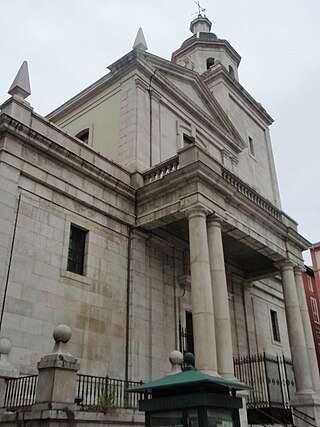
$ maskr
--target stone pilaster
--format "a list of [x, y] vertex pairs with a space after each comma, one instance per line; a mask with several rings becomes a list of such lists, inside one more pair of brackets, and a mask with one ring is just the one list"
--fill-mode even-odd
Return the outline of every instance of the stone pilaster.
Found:
[[213, 375], [217, 375], [217, 363], [215, 334], [213, 304], [209, 258], [206, 218], [206, 210], [200, 207], [195, 207], [187, 211], [189, 226], [190, 262], [191, 276], [191, 285], [193, 316], [193, 321], [195, 353], [195, 361], [198, 370]]
[[211, 275], [214, 313], [216, 340], [218, 373], [225, 378], [234, 378], [233, 357], [229, 304], [225, 268], [223, 247], [221, 229], [221, 220], [215, 217], [210, 217], [208, 221], [208, 239]]
[[279, 265], [281, 274], [283, 287], [285, 308], [288, 330], [289, 339], [296, 382], [297, 394], [303, 394], [310, 395], [313, 391], [313, 387], [311, 378], [309, 361], [307, 351], [305, 337], [301, 315], [294, 274], [293, 265], [291, 262], [287, 261]]
[[320, 392], [320, 387], [319, 370], [316, 356], [313, 336], [311, 326], [307, 304], [305, 294], [303, 281], [302, 277], [302, 273], [303, 269], [299, 267], [295, 267], [294, 272], [296, 283], [297, 292], [302, 320], [305, 336], [307, 351], [310, 367], [313, 389], [318, 392]]

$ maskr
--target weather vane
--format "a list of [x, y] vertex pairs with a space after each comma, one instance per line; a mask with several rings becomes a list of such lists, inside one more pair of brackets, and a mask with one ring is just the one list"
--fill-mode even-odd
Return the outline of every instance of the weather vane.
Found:
[[[198, 6], [198, 15], [202, 15], [200, 14], [206, 10], [206, 9], [201, 7], [199, 0], [194, 2], [196, 3], [195, 4]], [[196, 14], [197, 12], [193, 13]]]

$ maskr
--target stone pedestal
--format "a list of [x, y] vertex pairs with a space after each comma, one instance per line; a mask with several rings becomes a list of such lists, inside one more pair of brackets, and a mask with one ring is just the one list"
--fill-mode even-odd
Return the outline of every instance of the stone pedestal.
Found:
[[39, 372], [35, 406], [38, 410], [40, 406], [39, 404], [50, 404], [49, 407], [57, 409], [65, 407], [75, 406], [74, 402], [76, 391], [76, 374], [79, 368], [79, 365], [77, 361], [73, 356], [58, 354], [53, 354], [51, 355], [44, 356], [38, 364]]
[[4, 408], [4, 403], [7, 384], [7, 380], [11, 378], [15, 378], [19, 377], [19, 372], [9, 363], [8, 356], [11, 350], [11, 343], [7, 338], [2, 338], [0, 341], [0, 408]]
[[72, 356], [67, 352], [65, 344], [71, 339], [71, 331], [69, 327], [65, 325], [61, 325], [56, 327], [53, 334], [55, 342], [53, 353], [45, 356], [41, 359], [37, 366], [39, 371], [36, 397], [36, 401], [32, 408], [33, 410], [60, 409], [67, 408], [71, 410], [75, 409], [76, 381], [76, 376], [79, 366], [77, 359]]

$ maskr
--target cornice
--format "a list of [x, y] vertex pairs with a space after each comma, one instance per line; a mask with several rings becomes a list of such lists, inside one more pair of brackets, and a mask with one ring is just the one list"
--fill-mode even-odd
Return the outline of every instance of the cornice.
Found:
[[182, 46], [172, 53], [171, 58], [172, 61], [178, 57], [184, 54], [188, 51], [192, 49], [196, 46], [200, 48], [206, 48], [219, 47], [217, 48], [223, 47], [227, 51], [229, 55], [236, 63], [239, 66], [241, 59], [241, 57], [236, 51], [230, 44], [227, 40], [222, 39], [218, 39], [207, 41], [195, 38], [194, 40], [184, 46]]
[[227, 70], [221, 64], [221, 66], [211, 69], [206, 72], [202, 75], [203, 82], [207, 85], [213, 81], [217, 81], [220, 77], [228, 85], [230, 89], [236, 92], [241, 99], [242, 97], [269, 127], [274, 121], [273, 119], [262, 106], [261, 104], [254, 99], [236, 79], [231, 77]]
[[[296, 231], [284, 224], [282, 220], [283, 212], [275, 207], [268, 201], [261, 196], [249, 186], [226, 169], [219, 165], [214, 169], [200, 160], [197, 160], [188, 165], [179, 168], [173, 172], [145, 185], [137, 190], [137, 207], [141, 202], [143, 206], [155, 198], [160, 199], [167, 196], [170, 200], [169, 194], [182, 188], [193, 185], [192, 195], [200, 191], [199, 183], [204, 184], [211, 190], [217, 191], [229, 204], [236, 206], [238, 210], [243, 212], [249, 217], [254, 217], [256, 221], [269, 228], [283, 240], [288, 241], [297, 246], [300, 250], [304, 250], [308, 246], [309, 242], [305, 239]], [[150, 170], [146, 173], [150, 174]]]
[[[23, 124], [17, 120], [1, 112], [0, 117], [0, 134], [7, 132], [20, 140], [22, 140], [25, 145], [29, 145], [33, 149], [42, 152], [45, 156], [56, 159], [75, 170], [98, 182], [122, 195], [132, 201], [135, 199], [135, 191], [133, 187], [129, 185], [93, 164], [84, 158], [43, 135], [31, 128]], [[94, 155], [100, 156], [99, 154], [94, 152]], [[77, 143], [76, 141], [72, 141], [73, 143]], [[123, 172], [128, 173], [124, 169]]]

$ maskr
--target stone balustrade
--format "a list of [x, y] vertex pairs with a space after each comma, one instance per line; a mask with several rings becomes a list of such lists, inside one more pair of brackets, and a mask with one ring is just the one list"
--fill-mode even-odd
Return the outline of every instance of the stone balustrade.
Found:
[[174, 156], [176, 157], [172, 158], [165, 162], [160, 164], [144, 173], [143, 176], [144, 184], [147, 184], [156, 181], [173, 172], [174, 172], [179, 169], [179, 156]]

